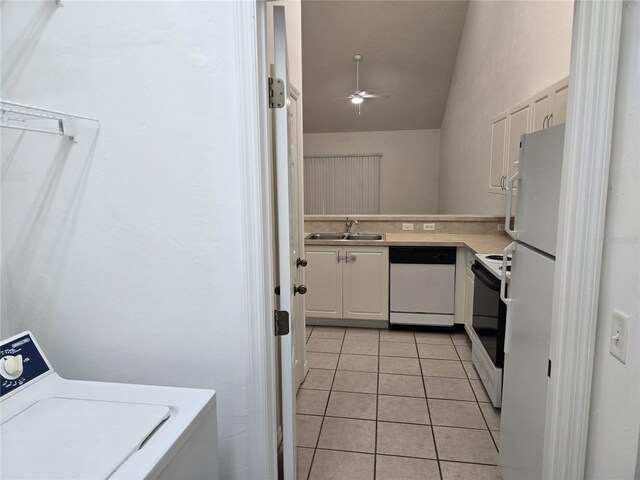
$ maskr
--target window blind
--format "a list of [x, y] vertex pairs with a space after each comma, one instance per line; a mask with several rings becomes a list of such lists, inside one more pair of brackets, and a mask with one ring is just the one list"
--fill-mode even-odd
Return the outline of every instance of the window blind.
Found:
[[304, 197], [306, 214], [379, 214], [380, 202], [380, 165], [381, 155], [351, 156], [310, 156], [304, 158]]

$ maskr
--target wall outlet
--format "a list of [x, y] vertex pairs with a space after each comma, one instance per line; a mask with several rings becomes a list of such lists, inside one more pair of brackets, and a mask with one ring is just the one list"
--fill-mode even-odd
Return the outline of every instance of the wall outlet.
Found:
[[626, 364], [626, 357], [628, 338], [629, 316], [623, 312], [614, 309], [612, 314], [611, 331], [611, 340], [610, 351], [612, 355], [624, 364]]
[[497, 224], [497, 231], [505, 231], [505, 227], [504, 223], [501, 223]]
[[435, 223], [424, 223], [423, 226], [423, 230], [428, 231], [434, 231], [435, 229]]
[[405, 231], [413, 231], [414, 229], [414, 224], [412, 223], [403, 223], [402, 226], [402, 230]]

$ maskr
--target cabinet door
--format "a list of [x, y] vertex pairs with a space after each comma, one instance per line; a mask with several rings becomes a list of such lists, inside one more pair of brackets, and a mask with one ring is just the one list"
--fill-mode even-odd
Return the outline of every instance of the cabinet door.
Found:
[[546, 89], [539, 93], [532, 98], [531, 105], [531, 132], [538, 131], [548, 127], [547, 122], [548, 116], [551, 110], [552, 93], [552, 89]]
[[489, 192], [494, 193], [504, 193], [504, 184], [505, 180], [504, 163], [506, 155], [507, 122], [508, 112], [505, 112], [493, 118], [491, 126], [491, 146], [490, 169], [490, 175]]
[[514, 107], [509, 110], [508, 119], [508, 130], [507, 153], [506, 163], [507, 181], [517, 173], [520, 153], [520, 144], [522, 135], [529, 133], [530, 107], [530, 102], [525, 102]]
[[389, 252], [387, 247], [345, 247], [346, 261], [344, 265], [343, 308], [343, 318], [366, 319], [389, 320]]
[[551, 87], [553, 92], [553, 99], [550, 114], [550, 126], [562, 124], [566, 122], [566, 115], [568, 95], [568, 77], [565, 78]]
[[466, 269], [466, 275], [465, 279], [466, 283], [465, 290], [465, 307], [464, 320], [465, 328], [467, 332], [471, 332], [472, 328], [473, 310], [473, 305], [474, 283], [475, 280], [474, 275], [470, 269]]
[[306, 316], [310, 317], [331, 318], [342, 318], [343, 263], [341, 261], [342, 247], [322, 246], [313, 246], [307, 245], [305, 249], [307, 264], [305, 275], [306, 285], [308, 290], [305, 296]]

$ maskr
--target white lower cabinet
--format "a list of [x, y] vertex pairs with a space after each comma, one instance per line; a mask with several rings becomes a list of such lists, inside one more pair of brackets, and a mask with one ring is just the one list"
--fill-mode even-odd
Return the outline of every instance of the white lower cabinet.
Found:
[[330, 246], [313, 246], [307, 245], [305, 250], [308, 263], [306, 270], [306, 279], [308, 290], [306, 296], [306, 317], [362, 320], [377, 320], [386, 321], [389, 317], [389, 259], [387, 247], [353, 246], [338, 247]]
[[330, 318], [342, 318], [342, 281], [343, 277], [341, 259], [343, 247], [323, 246], [306, 246], [305, 248], [305, 257], [308, 263], [305, 269], [305, 279], [307, 290], [305, 297], [305, 312], [307, 317]]

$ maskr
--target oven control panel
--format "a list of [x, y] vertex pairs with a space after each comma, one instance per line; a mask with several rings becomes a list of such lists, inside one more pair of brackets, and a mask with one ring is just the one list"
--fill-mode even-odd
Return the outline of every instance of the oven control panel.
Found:
[[0, 398], [4, 397], [31, 382], [52, 371], [50, 366], [31, 333], [27, 331], [3, 341], [0, 347]]

